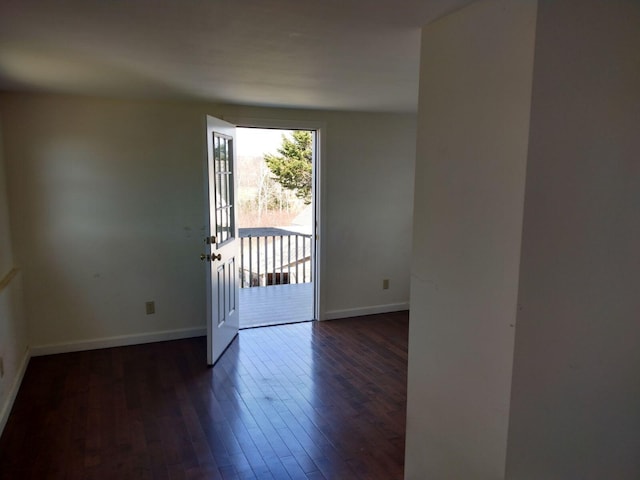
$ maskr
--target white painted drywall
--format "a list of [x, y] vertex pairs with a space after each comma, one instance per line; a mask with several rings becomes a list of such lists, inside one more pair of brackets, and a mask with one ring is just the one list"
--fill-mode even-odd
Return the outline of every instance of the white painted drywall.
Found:
[[11, 232], [6, 187], [2, 135], [2, 125], [0, 122], [0, 282], [6, 278], [11, 278], [9, 283], [0, 287], [0, 357], [2, 357], [4, 373], [0, 378], [0, 436], [3, 429], [22, 374], [24, 365], [27, 360], [27, 326], [23, 311], [22, 286], [20, 273], [11, 277], [7, 277], [15, 267], [11, 239]]
[[4, 162], [4, 153], [2, 137], [2, 123], [0, 123], [0, 281], [14, 267], [13, 260], [13, 251], [11, 241], [11, 236], [9, 210], [8, 201], [6, 191], [6, 178]]
[[[416, 118], [412, 115], [344, 115], [334, 114], [329, 117], [327, 156], [325, 237], [327, 241], [327, 272], [325, 286], [327, 298], [327, 312], [339, 315], [341, 311], [376, 306], [408, 304], [412, 237], [413, 191], [415, 160]], [[390, 278], [390, 290], [382, 290], [383, 278]]]
[[[5, 121], [5, 147], [12, 214], [14, 218], [14, 248], [24, 273], [25, 300], [32, 345], [37, 346], [203, 326], [204, 291], [201, 281], [198, 257], [203, 225], [201, 166], [201, 118], [191, 109], [149, 103], [123, 102], [83, 98], [7, 95], [2, 98]], [[146, 315], [144, 304], [148, 300], [156, 300], [156, 315]]]
[[405, 479], [498, 479], [504, 477], [523, 208], [535, 31], [536, 2], [513, 2], [506, 0], [480, 1], [424, 27], [423, 32], [415, 190], [409, 355], [407, 432]]
[[[15, 251], [24, 269], [26, 304], [33, 346], [87, 342], [112, 337], [204, 327], [204, 273], [199, 257], [204, 219], [204, 196], [202, 176], [203, 114], [220, 116], [297, 119], [326, 123], [326, 201], [324, 230], [326, 234], [325, 310], [334, 311], [408, 302], [411, 232], [412, 178], [415, 155], [415, 115], [406, 114], [368, 114], [266, 109], [186, 103], [116, 100], [68, 96], [13, 94], [4, 93], [0, 100], [7, 122], [5, 138], [11, 208], [15, 216]], [[144, 302], [156, 300], [156, 315], [145, 315]], [[391, 278], [391, 290], [382, 291], [382, 278]]]
[[520, 282], [507, 471], [507, 478], [521, 480], [558, 479], [605, 479], [628, 480], [640, 478], [640, 56], [640, 2], [592, 0], [583, 2], [540, 2], [538, 19]]

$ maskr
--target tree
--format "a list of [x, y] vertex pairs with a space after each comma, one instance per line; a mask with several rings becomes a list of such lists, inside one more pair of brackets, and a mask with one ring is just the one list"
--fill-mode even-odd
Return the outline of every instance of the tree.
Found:
[[307, 204], [311, 203], [312, 183], [312, 132], [299, 130], [292, 132], [291, 137], [282, 134], [282, 145], [277, 151], [278, 155], [270, 154], [264, 154], [265, 161], [276, 181], [281, 184], [284, 188], [294, 191], [297, 197], [302, 199]]

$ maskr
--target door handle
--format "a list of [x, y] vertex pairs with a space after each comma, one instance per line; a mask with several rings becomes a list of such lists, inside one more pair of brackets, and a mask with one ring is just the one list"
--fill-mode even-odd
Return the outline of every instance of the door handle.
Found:
[[216, 254], [210, 254], [212, 255], [206, 254], [201, 254], [200, 256], [200, 260], [205, 261], [210, 261], [221, 260], [222, 258], [220, 253]]

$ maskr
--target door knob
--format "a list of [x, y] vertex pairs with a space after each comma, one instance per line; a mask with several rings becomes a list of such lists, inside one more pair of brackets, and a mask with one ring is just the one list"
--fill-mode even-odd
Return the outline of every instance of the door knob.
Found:
[[207, 254], [201, 254], [200, 257], [201, 260], [204, 261], [211, 261], [211, 256]]
[[221, 260], [222, 258], [220, 253], [216, 254], [211, 254], [211, 261], [217, 260]]

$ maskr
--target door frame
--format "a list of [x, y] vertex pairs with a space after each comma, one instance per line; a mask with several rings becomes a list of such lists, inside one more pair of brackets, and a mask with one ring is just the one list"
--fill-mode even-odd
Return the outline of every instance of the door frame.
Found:
[[324, 276], [326, 265], [325, 256], [325, 232], [324, 221], [326, 209], [326, 196], [325, 189], [326, 167], [324, 159], [326, 140], [326, 122], [306, 120], [264, 118], [225, 116], [218, 116], [223, 120], [233, 124], [240, 128], [252, 128], [294, 130], [310, 130], [316, 132], [315, 151], [313, 174], [313, 204], [315, 227], [315, 237], [313, 254], [314, 260], [314, 320], [325, 320], [325, 298], [321, 280]]

